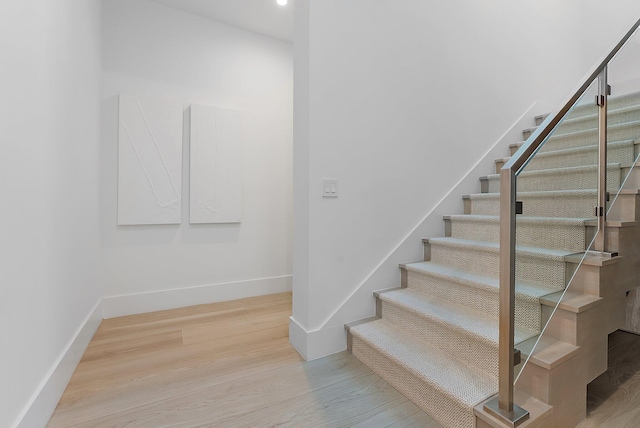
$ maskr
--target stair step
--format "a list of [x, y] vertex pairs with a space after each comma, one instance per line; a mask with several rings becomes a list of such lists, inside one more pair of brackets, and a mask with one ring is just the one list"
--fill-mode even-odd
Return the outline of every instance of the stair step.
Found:
[[[493, 316], [471, 310], [465, 306], [464, 300], [459, 304], [429, 296], [411, 288], [381, 294], [382, 306], [382, 314], [384, 319], [416, 337], [454, 355], [463, 355], [467, 353], [474, 355], [473, 365], [496, 376], [498, 375], [498, 318]], [[518, 343], [536, 335], [539, 331], [516, 325], [515, 340]]]
[[549, 116], [548, 112], [547, 114], [538, 115], [534, 118], [536, 126], [537, 126], [541, 125], [544, 120]]
[[558, 306], [558, 308], [564, 310], [575, 313], [581, 313], [586, 311], [597, 305], [602, 301], [601, 297], [589, 294], [579, 293], [567, 291], [568, 292], [558, 292], [546, 295], [540, 299], [540, 303], [547, 306], [554, 307]]
[[[608, 111], [611, 112], [640, 104], [640, 93], [632, 93], [618, 96], [610, 96], [608, 99]], [[574, 119], [582, 117], [586, 115], [592, 115], [595, 109], [593, 98], [586, 100], [579, 105], [573, 108], [567, 119]]]
[[[499, 271], [499, 243], [474, 241], [456, 238], [432, 238], [424, 241], [430, 246], [431, 261], [458, 269], [465, 269], [473, 273], [497, 278]], [[572, 253], [568, 251], [518, 246], [516, 250], [517, 271], [515, 276], [522, 281], [564, 288], [565, 282], [565, 266], [564, 257]]]
[[[598, 113], [597, 108], [593, 106], [592, 114], [584, 115], [577, 117], [568, 117], [556, 130], [553, 134], [559, 135], [596, 127], [598, 123]], [[621, 108], [608, 110], [607, 118], [608, 126], [635, 121], [640, 119], [640, 105], [635, 104], [630, 106], [625, 106]], [[537, 126], [523, 130], [523, 139], [527, 140], [530, 136], [537, 128]]]
[[[497, 278], [479, 275], [470, 273], [465, 270], [456, 269], [432, 262], [418, 262], [405, 265], [408, 277], [408, 288], [415, 290], [438, 299], [453, 302], [465, 302], [465, 306], [474, 311], [481, 312], [494, 317], [499, 316], [499, 282]], [[532, 330], [540, 330], [540, 297], [556, 292], [558, 288], [535, 284], [526, 283], [518, 281], [516, 285], [516, 310], [515, 317], [516, 323]]]
[[[517, 243], [522, 246], [539, 247], [577, 251], [583, 251], [585, 247], [585, 224], [588, 219], [543, 217], [533, 217], [517, 216]], [[499, 216], [477, 215], [458, 215], [446, 216], [444, 221], [448, 223], [447, 236], [458, 238], [490, 242], [498, 242], [500, 230]]]
[[353, 327], [350, 331], [353, 337], [353, 354], [370, 368], [440, 423], [448, 427], [469, 427], [474, 425], [473, 406], [497, 392], [497, 378], [479, 369], [469, 366], [461, 360], [464, 356], [455, 356], [421, 340], [382, 319]]
[[[541, 149], [540, 152], [552, 151], [556, 150], [586, 146], [593, 145], [598, 143], [598, 128], [596, 127], [590, 129], [582, 130], [559, 135], [553, 134]], [[636, 121], [608, 126], [608, 139], [612, 141], [635, 140], [640, 136], [640, 120]], [[510, 145], [511, 152], [512, 156], [518, 148], [525, 142], [523, 141]]]
[[560, 340], [543, 335], [539, 340], [539, 336], [531, 338], [517, 345], [517, 349], [521, 351], [523, 363], [530, 356], [528, 363], [532, 363], [548, 370], [552, 369], [567, 361], [578, 353], [580, 347]]
[[[523, 215], [531, 217], [542, 217], [589, 218], [594, 216], [594, 210], [597, 200], [597, 191], [590, 189], [583, 190], [573, 190], [530, 192], [518, 192], [518, 200], [523, 201]], [[465, 213], [480, 215], [499, 215], [500, 203], [500, 193], [485, 193], [462, 196], [465, 201]]]
[[[527, 171], [587, 165], [593, 165], [597, 164], [598, 156], [598, 145], [592, 145], [579, 147], [538, 153], [529, 163], [526, 167]], [[634, 140], [623, 140], [625, 141], [608, 142], [608, 161], [611, 163], [620, 163], [623, 165], [631, 164], [635, 158], [635, 144]], [[511, 158], [507, 157], [496, 160], [496, 173], [499, 173], [499, 169]]]
[[[518, 191], [542, 191], [592, 189], [597, 187], [598, 179], [598, 169], [597, 165], [588, 165], [528, 171], [528, 168], [517, 177], [517, 185]], [[620, 188], [621, 178], [621, 165], [618, 163], [609, 163], [607, 167], [607, 186], [610, 191], [616, 191]], [[480, 181], [487, 181], [487, 185], [483, 186], [483, 189], [487, 189], [487, 193], [500, 193], [500, 174], [492, 174], [484, 177], [480, 177]]]
[[[602, 265], [611, 272], [622, 257], [610, 258], [590, 254], [579, 271], [576, 266], [594, 230], [598, 149], [597, 109], [591, 100], [585, 100], [584, 105], [576, 106], [518, 177], [517, 199], [523, 202], [523, 214], [517, 217], [515, 308], [516, 343], [531, 370], [522, 372], [517, 391], [520, 402], [542, 400], [535, 414], [540, 419], [524, 422], [529, 426], [574, 426], [584, 410], [585, 384], [603, 371], [604, 353], [594, 360], [591, 355], [606, 350], [606, 332], [615, 323], [599, 319], [612, 306], [598, 296], [578, 292], [596, 294], [600, 279], [592, 280], [592, 274], [600, 269], [590, 265]], [[424, 261], [401, 265], [401, 287], [376, 291], [376, 317], [346, 325], [348, 347], [354, 355], [440, 423], [448, 427], [494, 426], [490, 416], [477, 406], [497, 392], [499, 316], [500, 214], [499, 174], [481, 177], [482, 193], [463, 196], [465, 215], [445, 216], [445, 237], [424, 239]], [[640, 93], [609, 99], [608, 183], [610, 190], [619, 189], [622, 178], [634, 163], [640, 136]], [[632, 221], [640, 216], [639, 174], [631, 176], [608, 220]], [[574, 274], [575, 282], [572, 291], [564, 291], [567, 276]], [[618, 235], [610, 233], [607, 238], [614, 248]], [[509, 158], [496, 160], [496, 173]], [[537, 129], [531, 128], [522, 132], [525, 139]], [[537, 127], [546, 118], [542, 115], [535, 118]], [[542, 324], [547, 327], [545, 336], [539, 336]], [[511, 146], [512, 153], [522, 146], [522, 142]], [[546, 322], [553, 311], [556, 317]]]

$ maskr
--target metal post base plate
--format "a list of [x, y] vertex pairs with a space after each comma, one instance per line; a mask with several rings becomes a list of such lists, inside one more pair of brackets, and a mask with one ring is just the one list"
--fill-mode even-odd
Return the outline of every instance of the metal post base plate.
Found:
[[529, 419], [529, 412], [514, 403], [512, 412], [505, 412], [500, 409], [497, 396], [484, 404], [484, 410], [488, 413], [495, 417], [500, 421], [511, 427], [517, 427], [522, 423]]

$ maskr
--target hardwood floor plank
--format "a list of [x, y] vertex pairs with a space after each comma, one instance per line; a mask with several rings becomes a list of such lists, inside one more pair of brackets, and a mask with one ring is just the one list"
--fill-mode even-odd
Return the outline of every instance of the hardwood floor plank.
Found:
[[201, 314], [211, 314], [220, 311], [226, 311], [230, 309], [238, 308], [259, 307], [276, 303], [289, 302], [292, 300], [290, 292], [254, 297], [224, 302], [220, 302], [186, 307], [169, 310], [146, 313], [115, 318], [108, 319], [104, 321], [109, 327], [130, 326], [152, 322], [174, 319]]
[[289, 399], [231, 419], [220, 420], [221, 426], [236, 428], [255, 426], [308, 427], [319, 427], [323, 426], [338, 427], [351, 427], [363, 418], [367, 418], [396, 406], [405, 399], [388, 384], [372, 372], [368, 371], [361, 376], [348, 378], [342, 381], [312, 391], [300, 396]]
[[239, 344], [236, 337], [220, 343], [208, 342], [194, 345], [168, 349], [154, 354], [140, 353], [121, 356], [99, 361], [89, 361], [85, 364], [79, 366], [68, 388], [70, 392], [79, 389], [86, 391], [90, 389], [95, 391], [116, 386], [178, 370], [203, 367], [215, 360], [281, 345], [288, 345], [287, 332], [285, 328], [279, 327], [270, 332], [263, 331], [261, 335], [248, 334], [244, 336], [247, 341]]
[[638, 405], [640, 401], [640, 336], [620, 331], [616, 331], [609, 336], [609, 353], [608, 370], [588, 385], [587, 406], [588, 418], [577, 426], [581, 428], [639, 426], [640, 412]]
[[368, 428], [372, 427], [389, 428], [421, 427], [426, 428], [444, 428], [414, 404], [408, 400], [401, 400], [397, 405], [353, 426], [353, 428]]
[[91, 393], [66, 393], [58, 407], [50, 426], [67, 426], [73, 423], [83, 423], [109, 415], [171, 398], [181, 394], [192, 392], [248, 377], [255, 377], [260, 373], [302, 362], [298, 354], [293, 351], [288, 343], [283, 342], [281, 346], [261, 350], [240, 355], [235, 355], [213, 361], [209, 364], [202, 367], [179, 370], [118, 385], [112, 388], [96, 390]]
[[230, 320], [221, 325], [220, 323], [209, 323], [197, 326], [182, 329], [183, 341], [184, 345], [190, 345], [203, 342], [220, 340], [238, 335], [256, 332], [280, 326], [289, 318], [278, 312], [271, 314], [263, 314], [256, 316], [252, 316], [246, 319]]
[[153, 352], [170, 347], [177, 347], [183, 345], [182, 331], [178, 329], [170, 331], [153, 334], [148, 334], [142, 337], [127, 338], [123, 340], [113, 341], [105, 343], [98, 343], [88, 347], [83, 357], [85, 362], [107, 358], [111, 358], [117, 355], [125, 355], [128, 353]]
[[248, 311], [245, 307], [239, 307], [211, 313], [189, 315], [174, 319], [165, 319], [151, 322], [141, 323], [129, 326], [123, 326], [111, 327], [105, 324], [110, 320], [104, 320], [97, 332], [94, 338], [96, 344], [109, 343], [113, 341], [122, 340], [132, 337], [142, 337], [151, 332], [158, 333], [214, 322], [225, 322], [226, 320], [236, 318], [241, 319], [247, 317]]
[[184, 394], [178, 394], [171, 398], [92, 420], [88, 422], [92, 427], [135, 426], [161, 426], [184, 427], [210, 423], [214, 421], [224, 421], [241, 416], [247, 412], [247, 407], [261, 409], [292, 398], [298, 397], [309, 391], [310, 385], [319, 388], [339, 382], [346, 378], [366, 374], [370, 371], [351, 356], [346, 354], [337, 354], [324, 361], [314, 361], [307, 363], [297, 363], [243, 378]]

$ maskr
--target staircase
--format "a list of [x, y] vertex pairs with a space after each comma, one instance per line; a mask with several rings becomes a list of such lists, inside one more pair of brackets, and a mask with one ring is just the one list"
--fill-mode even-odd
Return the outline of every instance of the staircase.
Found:
[[[586, 416], [586, 384], [606, 370], [607, 335], [624, 324], [625, 293], [640, 284], [636, 267], [640, 257], [640, 229], [638, 221], [640, 178], [634, 170], [610, 213], [607, 232], [608, 251], [619, 252], [620, 257], [587, 256], [578, 269], [579, 263], [597, 228], [593, 211], [596, 202], [598, 142], [597, 118], [593, 106], [577, 106], [518, 178], [518, 199], [523, 201], [524, 213], [518, 216], [515, 333], [516, 347], [530, 360], [526, 367], [516, 366], [522, 372], [516, 386], [516, 400], [531, 413], [531, 419], [521, 426], [572, 427]], [[348, 348], [354, 355], [445, 427], [502, 426], [482, 410], [481, 403], [498, 392], [498, 356], [499, 174], [480, 177], [481, 193], [463, 196], [465, 214], [445, 216], [444, 221], [445, 237], [424, 239], [424, 261], [401, 265], [401, 287], [376, 292], [376, 317], [348, 324]], [[608, 186], [614, 195], [637, 158], [640, 141], [640, 93], [609, 99], [609, 133]], [[537, 347], [532, 349], [571, 276], [575, 276], [570, 288], [560, 303]], [[509, 158], [495, 160], [497, 172]], [[523, 142], [510, 146], [512, 155]], [[533, 130], [529, 128], [523, 132], [525, 140]]]

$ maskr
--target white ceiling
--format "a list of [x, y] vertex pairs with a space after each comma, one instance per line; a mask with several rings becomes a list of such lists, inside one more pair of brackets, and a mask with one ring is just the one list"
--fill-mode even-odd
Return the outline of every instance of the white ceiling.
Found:
[[293, 0], [289, 0], [289, 4], [283, 7], [277, 5], [276, 0], [152, 0], [158, 3], [218, 21], [259, 33], [285, 41], [292, 42], [293, 24]]

